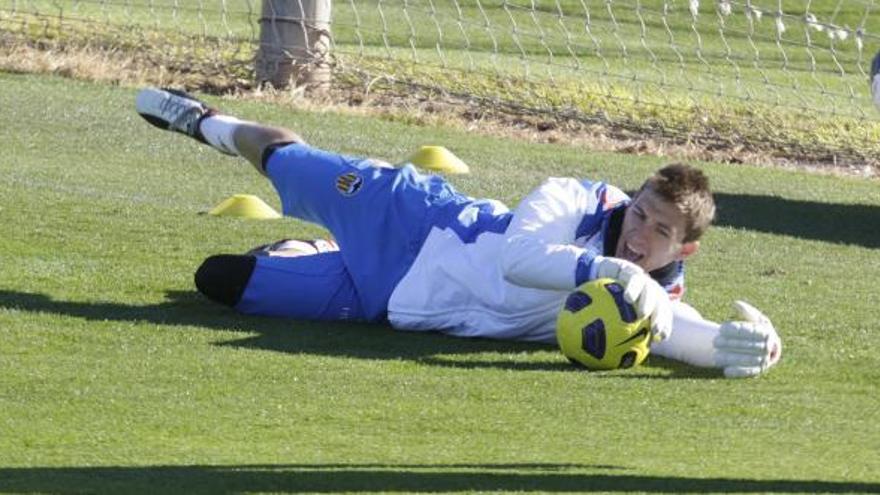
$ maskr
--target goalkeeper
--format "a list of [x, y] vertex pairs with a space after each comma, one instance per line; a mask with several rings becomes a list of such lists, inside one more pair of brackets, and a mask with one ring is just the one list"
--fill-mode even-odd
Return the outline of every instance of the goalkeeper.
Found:
[[551, 178], [526, 196], [512, 213], [499, 201], [465, 197], [439, 176], [421, 174], [409, 165], [396, 169], [383, 162], [350, 157], [315, 149], [290, 130], [243, 121], [217, 112], [183, 92], [148, 88], [136, 95], [137, 112], [156, 127], [183, 133], [226, 154], [242, 156], [271, 181], [280, 197], [284, 214], [319, 224], [331, 231], [336, 243], [313, 244], [284, 242], [242, 255], [209, 256], [194, 275], [197, 287], [207, 297], [243, 313], [320, 320], [389, 321], [397, 330], [438, 331], [452, 335], [555, 343], [555, 318], [568, 292], [587, 281], [607, 277], [619, 280], [638, 313], [649, 318], [656, 342], [651, 352], [698, 366], [722, 368], [728, 377], [758, 376], [779, 361], [782, 345], [769, 319], [745, 302], [734, 303], [743, 320], [713, 323], [679, 300], [684, 292], [684, 260], [699, 249], [699, 238], [713, 220], [715, 208], [706, 177], [697, 168], [676, 164], [662, 168], [649, 178], [632, 199], [607, 183]]

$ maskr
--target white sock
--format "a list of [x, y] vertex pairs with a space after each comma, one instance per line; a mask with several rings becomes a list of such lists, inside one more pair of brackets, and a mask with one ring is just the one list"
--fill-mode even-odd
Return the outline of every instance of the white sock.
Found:
[[238, 155], [240, 154], [235, 145], [233, 137], [234, 133], [237, 128], [243, 121], [234, 117], [226, 115], [215, 115], [203, 119], [200, 123], [200, 130], [203, 136], [208, 143], [222, 152], [233, 155]]

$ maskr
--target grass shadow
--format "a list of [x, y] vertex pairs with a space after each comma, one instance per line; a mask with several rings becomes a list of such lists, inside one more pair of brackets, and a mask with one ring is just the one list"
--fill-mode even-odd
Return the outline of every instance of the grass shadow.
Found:
[[97, 321], [145, 322], [158, 325], [181, 326], [192, 326], [221, 331], [248, 332], [254, 335], [223, 342], [217, 345], [224, 345], [291, 353], [306, 353], [370, 359], [415, 359], [438, 354], [462, 354], [492, 351], [515, 353], [539, 350], [543, 347], [522, 343], [479, 340], [457, 339], [434, 333], [420, 334], [394, 331], [389, 325], [339, 322], [318, 322], [242, 315], [208, 301], [197, 292], [171, 291], [167, 293], [168, 300], [156, 304], [132, 305], [115, 302], [88, 302], [55, 300], [43, 294], [0, 290], [0, 307], [38, 313], [46, 313]]
[[877, 227], [877, 223], [880, 218], [880, 206], [860, 204], [833, 204], [757, 195], [716, 193], [714, 197], [717, 205], [717, 214], [716, 225], [740, 228], [754, 231], [791, 236], [796, 238], [816, 240], [838, 244], [850, 244], [875, 249], [880, 248], [880, 231]]
[[367, 464], [280, 464], [276, 465], [236, 465], [65, 467], [0, 468], [0, 491], [40, 493], [170, 493], [312, 492], [319, 493], [348, 492], [420, 492], [424, 493], [494, 491], [515, 492], [571, 492], [722, 493], [880, 493], [880, 483], [787, 479], [759, 480], [754, 479], [670, 477], [621, 473], [621, 467], [563, 464], [419, 464], [401, 465]]
[[[44, 294], [0, 290], [0, 307], [38, 313], [44, 313], [102, 322], [111, 321], [146, 323], [173, 326], [190, 326], [220, 331], [247, 332], [249, 336], [222, 341], [215, 345], [296, 354], [305, 354], [364, 359], [395, 360], [404, 359], [426, 365], [468, 369], [489, 368], [509, 370], [586, 373], [555, 353], [553, 359], [533, 358], [529, 354], [556, 350], [555, 345], [452, 337], [433, 332], [397, 332], [387, 325], [359, 323], [319, 322], [249, 316], [239, 314], [210, 302], [196, 292], [172, 291], [167, 293], [168, 300], [158, 303], [137, 306], [114, 302], [88, 302], [55, 300]], [[643, 367], [610, 373], [589, 372], [594, 376], [645, 378], [714, 378], [703, 371], [674, 363], [666, 375], [659, 375]], [[670, 363], [660, 358], [659, 363]]]
[[631, 379], [666, 380], [689, 379], [718, 379], [723, 377], [722, 370], [709, 368], [696, 368], [682, 363], [656, 356], [651, 356], [641, 365], [635, 368], [623, 370], [601, 371], [592, 371], [571, 364], [566, 360], [562, 359], [553, 362], [541, 361], [524, 362], [520, 361], [496, 361], [468, 359], [458, 359], [435, 355], [420, 359], [419, 362], [432, 365], [468, 369], [494, 368], [499, 369], [527, 371], [555, 371], [588, 374], [591, 378], [614, 379], [618, 378]]

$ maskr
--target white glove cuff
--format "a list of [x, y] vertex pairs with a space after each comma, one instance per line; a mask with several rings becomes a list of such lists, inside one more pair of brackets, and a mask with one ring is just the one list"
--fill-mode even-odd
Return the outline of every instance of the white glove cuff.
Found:
[[598, 277], [598, 273], [600, 265], [605, 261], [605, 256], [598, 255], [593, 258], [589, 268], [588, 279], [591, 280], [595, 280], [600, 277]]

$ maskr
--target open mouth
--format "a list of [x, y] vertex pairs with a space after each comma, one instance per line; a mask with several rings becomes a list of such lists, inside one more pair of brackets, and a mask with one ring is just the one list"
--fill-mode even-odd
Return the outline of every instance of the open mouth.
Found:
[[645, 254], [634, 249], [628, 242], [624, 242], [621, 248], [619, 253], [619, 257], [620, 257], [634, 263], [637, 263], [642, 260], [645, 256]]

